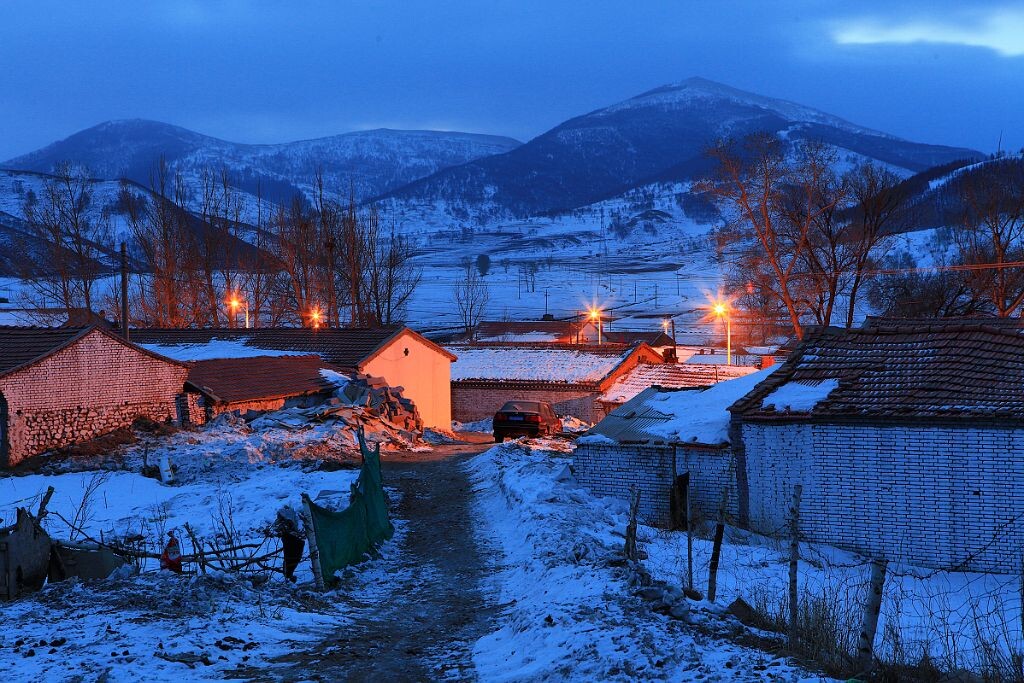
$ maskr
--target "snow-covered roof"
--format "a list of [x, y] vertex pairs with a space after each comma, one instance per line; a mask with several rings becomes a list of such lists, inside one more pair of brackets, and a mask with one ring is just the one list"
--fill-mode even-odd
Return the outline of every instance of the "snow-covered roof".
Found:
[[309, 352], [257, 348], [247, 345], [244, 340], [215, 339], [205, 343], [185, 344], [161, 344], [149, 343], [137, 345], [152, 352], [183, 362], [194, 361], [205, 361], [219, 359], [232, 359], [277, 356], [308, 356]]
[[728, 409], [734, 403], [749, 393], [780, 366], [773, 367], [719, 383], [700, 391], [647, 389], [612, 412], [576, 442], [606, 443], [609, 439], [616, 442], [687, 443], [706, 445], [724, 445], [729, 443], [728, 432], [731, 416]]
[[640, 364], [616, 380], [602, 395], [599, 400], [611, 403], [622, 403], [631, 399], [645, 389], [656, 385], [666, 389], [705, 388], [725, 380], [747, 375], [756, 371], [754, 367], [715, 365], [701, 365], [685, 363], [668, 363], [664, 364]]
[[611, 352], [573, 348], [538, 348], [507, 346], [464, 346], [453, 349], [459, 358], [452, 366], [452, 381], [468, 380], [507, 381], [522, 380], [573, 383], [598, 382], [615, 370], [636, 348], [618, 349]]

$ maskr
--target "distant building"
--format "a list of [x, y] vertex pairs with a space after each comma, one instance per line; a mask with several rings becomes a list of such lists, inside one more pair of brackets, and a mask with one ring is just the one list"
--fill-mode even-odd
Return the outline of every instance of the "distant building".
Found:
[[194, 329], [139, 329], [131, 331], [131, 340], [155, 352], [183, 361], [190, 361], [272, 355], [317, 355], [325, 362], [347, 373], [359, 373], [383, 378], [389, 385], [404, 388], [403, 395], [414, 402], [425, 426], [449, 429], [452, 417], [450, 385], [452, 364], [456, 356], [407, 327], [368, 329], [320, 328]]
[[605, 415], [650, 387], [657, 387], [667, 390], [690, 389], [705, 389], [722, 381], [744, 376], [755, 372], [757, 368], [744, 366], [712, 365], [681, 363], [666, 363], [662, 364], [640, 364], [618, 378], [598, 399]]
[[178, 402], [183, 399], [183, 387], [187, 372], [185, 365], [129, 343], [105, 328], [92, 326], [79, 328], [0, 327], [0, 465], [11, 467], [32, 456], [99, 436], [129, 425], [140, 416], [163, 422], [176, 419]]
[[629, 347], [525, 345], [521, 344], [489, 345], [451, 346], [459, 360], [453, 365], [451, 392], [454, 419], [464, 422], [490, 418], [507, 401], [515, 399], [548, 401], [560, 415], [570, 415], [588, 422], [594, 422], [604, 415], [597, 399], [618, 379], [637, 365], [643, 363], [661, 364], [663, 357], [645, 344]]
[[315, 355], [305, 356], [262, 356], [242, 358], [202, 360], [191, 363], [184, 387], [189, 396], [189, 416], [187, 421], [193, 424], [201, 424], [224, 412], [245, 415], [251, 412], [278, 410], [285, 407], [314, 405], [326, 399], [338, 387], [323, 376], [322, 370], [339, 370]]

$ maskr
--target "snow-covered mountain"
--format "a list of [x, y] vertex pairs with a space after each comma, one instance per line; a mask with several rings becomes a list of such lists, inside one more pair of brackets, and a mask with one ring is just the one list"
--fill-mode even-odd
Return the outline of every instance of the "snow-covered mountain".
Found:
[[322, 168], [327, 189], [337, 196], [348, 196], [351, 187], [359, 199], [386, 192], [450, 166], [509, 151], [521, 143], [511, 138], [455, 132], [391, 130], [387, 129], [353, 132], [329, 137], [281, 144], [243, 144], [230, 142], [164, 123], [144, 120], [127, 120], [105, 122], [25, 155], [0, 163], [0, 168], [50, 172], [59, 161], [67, 160], [87, 166], [96, 178], [111, 179], [125, 177], [148, 186], [155, 164], [162, 155], [173, 169], [196, 181], [204, 169], [227, 167], [237, 187], [253, 194], [259, 184], [265, 197], [278, 201], [289, 199], [296, 192], [310, 192], [313, 173]]
[[980, 156], [973, 150], [912, 142], [850, 123], [840, 118], [796, 103], [765, 97], [700, 78], [692, 78], [677, 84], [660, 87], [619, 103], [570, 120], [507, 153], [484, 158], [444, 170], [389, 194], [396, 201], [440, 201], [458, 205], [491, 204], [497, 209], [523, 215], [577, 208], [653, 182], [685, 182], [705, 174], [711, 169], [705, 150], [721, 137], [740, 137], [756, 131], [774, 132], [792, 141], [807, 138], [820, 139], [835, 146], [841, 154], [876, 160], [910, 174], [951, 160]]

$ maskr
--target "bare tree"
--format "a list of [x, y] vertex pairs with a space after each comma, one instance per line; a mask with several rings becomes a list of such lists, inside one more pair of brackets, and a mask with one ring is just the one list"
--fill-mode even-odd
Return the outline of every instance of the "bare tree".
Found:
[[375, 209], [371, 209], [366, 221], [362, 243], [365, 254], [366, 271], [363, 280], [364, 297], [368, 305], [372, 325], [390, 326], [398, 322], [404, 314], [409, 300], [420, 282], [420, 272], [412, 263], [413, 250], [405, 239], [397, 234], [393, 223], [386, 237], [381, 231], [379, 217]]
[[801, 267], [805, 262], [804, 253], [808, 246], [809, 233], [823, 211], [833, 208], [831, 203], [819, 201], [823, 174], [829, 172], [829, 160], [824, 145], [802, 144], [797, 147], [795, 164], [788, 159], [783, 142], [773, 135], [760, 133], [749, 136], [739, 145], [732, 141], [723, 141], [708, 152], [718, 164], [717, 178], [699, 185], [699, 190], [708, 192], [733, 218], [734, 234], [745, 248], [742, 252], [744, 270], [770, 274], [771, 278], [762, 279], [759, 286], [766, 286], [782, 302], [793, 330], [798, 339], [803, 337], [802, 315], [808, 309], [807, 298], [801, 289], [809, 284]]
[[962, 222], [953, 232], [961, 261], [966, 265], [983, 266], [969, 271], [968, 283], [974, 291], [988, 300], [998, 317], [1009, 317], [1016, 314], [1024, 303], [1024, 268], [1018, 264], [1024, 260], [1024, 164], [1013, 161], [1001, 161], [987, 164], [976, 170], [960, 183], [960, 197], [963, 205]]
[[110, 242], [109, 225], [103, 215], [92, 206], [92, 180], [87, 170], [65, 162], [58, 165], [53, 176], [45, 181], [41, 197], [32, 195], [24, 202], [23, 209], [29, 233], [46, 247], [45, 262], [26, 271], [24, 275], [44, 304], [55, 303], [66, 312], [79, 307], [93, 312], [95, 300], [99, 298], [95, 292], [96, 282], [107, 268], [103, 262], [104, 253], [100, 246]]
[[484, 310], [489, 302], [489, 289], [487, 284], [476, 269], [467, 266], [464, 278], [453, 286], [453, 296], [466, 333], [472, 338], [475, 328], [482, 318]]

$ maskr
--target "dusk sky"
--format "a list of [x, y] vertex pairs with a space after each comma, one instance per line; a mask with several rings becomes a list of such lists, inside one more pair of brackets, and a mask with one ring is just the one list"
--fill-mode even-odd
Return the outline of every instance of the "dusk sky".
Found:
[[949, 2], [625, 2], [536, 0], [519, 2], [218, 2], [32, 2], [3, 2], [0, 13], [0, 160], [24, 153], [107, 119], [142, 118], [164, 121], [237, 142], [280, 142], [377, 127], [449, 129], [510, 135], [525, 141], [564, 120], [663, 85], [698, 75], [762, 94], [793, 100], [905, 138], [989, 150], [1024, 147], [1024, 4]]

